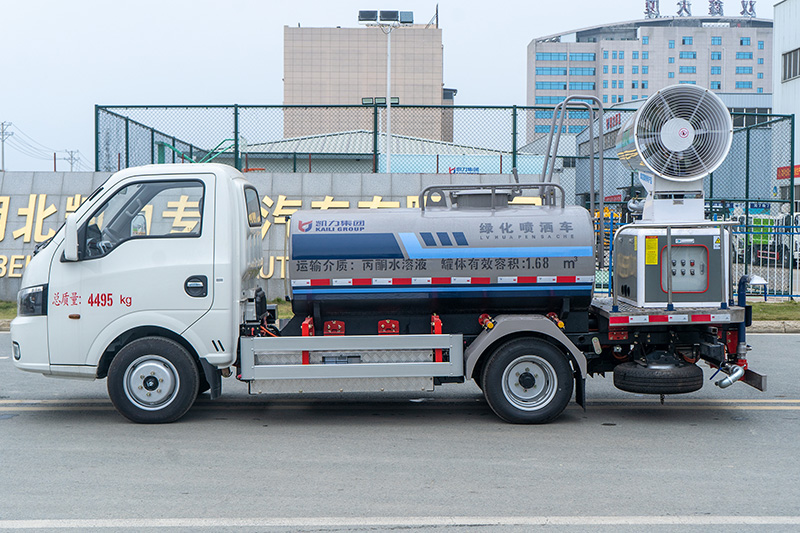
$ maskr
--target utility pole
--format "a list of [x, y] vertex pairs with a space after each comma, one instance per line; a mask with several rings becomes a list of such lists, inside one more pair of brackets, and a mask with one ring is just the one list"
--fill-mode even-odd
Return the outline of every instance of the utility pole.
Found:
[[79, 161], [80, 157], [77, 150], [64, 150], [68, 156], [62, 159], [69, 161], [70, 167], [70, 172], [74, 171], [73, 170], [73, 166]]
[[5, 172], [4, 157], [4, 148], [5, 140], [9, 137], [13, 136], [13, 132], [8, 132], [7, 128], [13, 124], [9, 122], [0, 122], [0, 172]]

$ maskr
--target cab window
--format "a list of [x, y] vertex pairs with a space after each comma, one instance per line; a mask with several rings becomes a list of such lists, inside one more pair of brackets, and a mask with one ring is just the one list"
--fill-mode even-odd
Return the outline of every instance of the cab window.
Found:
[[248, 223], [250, 227], [260, 227], [262, 224], [262, 219], [259, 200], [257, 191], [251, 187], [245, 187], [244, 191], [246, 204]]
[[199, 237], [202, 231], [202, 212], [204, 189], [202, 182], [185, 180], [133, 183], [119, 190], [93, 213], [88, 222], [79, 231], [79, 255], [82, 260], [105, 256], [127, 240], [149, 238], [166, 238]]

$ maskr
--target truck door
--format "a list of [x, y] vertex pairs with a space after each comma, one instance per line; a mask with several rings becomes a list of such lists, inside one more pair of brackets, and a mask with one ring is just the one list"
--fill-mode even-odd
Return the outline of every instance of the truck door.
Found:
[[78, 262], [61, 262], [59, 252], [53, 259], [50, 276], [48, 329], [51, 365], [75, 365], [96, 364], [95, 360], [86, 361], [91, 347], [97, 338], [113, 338], [133, 327], [159, 325], [181, 333], [210, 309], [213, 299], [214, 259], [214, 214], [215, 176], [210, 174], [136, 178], [120, 183], [96, 209], [90, 211], [78, 223]]

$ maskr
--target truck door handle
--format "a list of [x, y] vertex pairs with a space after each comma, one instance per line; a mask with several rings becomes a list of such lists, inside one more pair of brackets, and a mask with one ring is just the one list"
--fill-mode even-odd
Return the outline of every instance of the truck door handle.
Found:
[[207, 276], [196, 275], [188, 278], [184, 284], [184, 290], [189, 296], [198, 298], [207, 296], [208, 291], [207, 286]]

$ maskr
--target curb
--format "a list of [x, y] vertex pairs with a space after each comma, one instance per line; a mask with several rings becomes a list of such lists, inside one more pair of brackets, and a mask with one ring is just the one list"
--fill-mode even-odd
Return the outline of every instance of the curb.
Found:
[[[800, 333], [800, 321], [754, 321], [752, 325], [746, 330], [750, 333], [778, 333], [795, 334]], [[0, 332], [6, 332], [10, 331], [10, 327], [11, 319], [0, 319]]]

